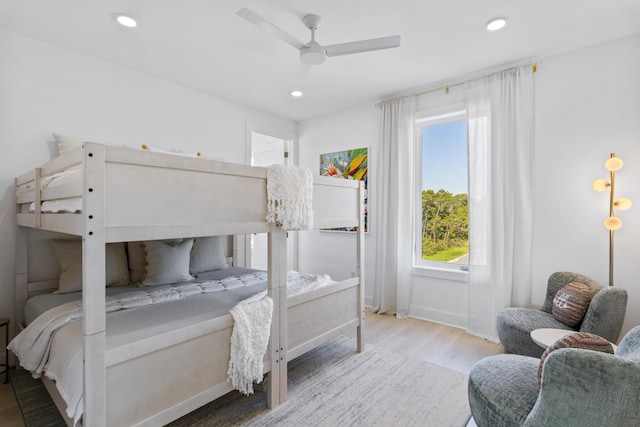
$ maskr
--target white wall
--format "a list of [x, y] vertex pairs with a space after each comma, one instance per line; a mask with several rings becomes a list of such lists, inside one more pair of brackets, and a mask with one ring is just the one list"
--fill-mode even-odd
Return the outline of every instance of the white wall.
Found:
[[0, 160], [0, 316], [13, 318], [15, 273], [15, 232], [14, 177], [49, 160], [55, 153], [51, 131], [91, 138], [99, 142], [108, 142], [137, 147], [143, 143], [170, 150], [201, 151], [204, 155], [240, 163], [245, 163], [245, 122], [258, 124], [295, 134], [297, 124], [284, 119], [141, 74], [86, 56], [0, 29], [0, 55], [2, 62], [0, 69], [0, 142], [3, 151]]
[[[629, 304], [623, 332], [640, 323], [640, 263], [637, 259], [636, 246], [640, 240], [640, 138], [640, 34], [539, 60], [540, 66], [536, 78], [536, 125], [533, 264], [534, 303], [542, 304], [548, 276], [555, 271], [576, 271], [593, 277], [604, 285], [608, 285], [608, 233], [601, 224], [608, 214], [607, 195], [591, 191], [591, 182], [597, 178], [608, 178], [603, 165], [610, 152], [614, 152], [625, 161], [625, 166], [616, 176], [617, 195], [630, 197], [637, 204], [630, 210], [619, 214], [625, 225], [615, 236], [615, 285], [629, 291]], [[316, 170], [318, 166], [318, 154], [366, 145], [371, 146], [370, 175], [374, 176], [378, 123], [377, 109], [372, 103], [328, 116], [305, 121], [299, 124], [299, 144], [300, 164]], [[410, 314], [465, 328], [468, 308], [467, 283], [415, 276]], [[301, 270], [330, 249], [336, 254], [325, 265], [339, 276], [349, 275], [348, 268], [334, 263], [350, 250], [343, 237], [322, 233], [312, 233], [301, 240]], [[367, 302], [372, 298], [375, 251], [375, 211], [371, 208], [371, 233], [367, 238]], [[437, 94], [429, 102], [419, 98], [420, 106], [442, 103], [445, 95]], [[452, 89], [450, 102], [458, 102], [461, 93]], [[370, 206], [375, 206], [375, 189], [370, 191]]]
[[608, 193], [597, 193], [591, 189], [591, 182], [598, 178], [608, 179], [608, 173], [604, 168], [604, 163], [612, 152], [625, 161], [625, 165], [616, 175], [616, 197], [627, 196], [637, 204], [628, 211], [618, 213], [624, 225], [615, 235], [615, 256], [614, 285], [628, 290], [629, 300], [623, 333], [640, 322], [640, 265], [637, 248], [640, 241], [640, 119], [640, 34], [630, 37], [543, 59], [540, 72], [535, 76], [537, 87], [534, 216], [533, 268], [536, 300], [541, 302], [544, 297], [543, 283], [550, 273], [560, 270], [577, 271], [592, 277], [604, 285], [608, 285], [608, 232], [602, 224], [608, 213]]

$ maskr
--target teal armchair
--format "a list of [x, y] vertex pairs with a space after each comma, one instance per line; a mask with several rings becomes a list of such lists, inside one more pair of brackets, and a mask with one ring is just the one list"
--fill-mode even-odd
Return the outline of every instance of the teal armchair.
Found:
[[640, 425], [640, 325], [625, 334], [615, 355], [574, 348], [564, 348], [552, 351], [544, 361], [540, 385], [538, 379], [539, 358], [509, 354], [499, 355], [483, 359], [474, 365], [470, 373], [468, 392], [472, 415], [478, 427], [507, 427], [516, 426], [539, 427], [559, 426], [568, 427], [636, 427]]
[[[567, 329], [567, 333], [573, 331], [586, 332], [601, 336], [614, 343], [618, 341], [625, 316], [628, 296], [626, 290], [614, 287], [603, 287], [596, 281], [584, 275], [568, 272], [556, 272], [551, 275], [548, 280], [545, 300], [541, 309], [523, 308], [516, 307], [508, 308], [497, 314], [497, 329], [499, 340], [506, 350], [511, 353], [536, 357], [540, 357], [544, 350], [531, 339], [530, 332], [536, 329], [545, 328]], [[557, 320], [552, 314], [552, 306], [554, 297], [559, 290], [569, 283], [575, 281], [584, 284], [590, 289], [593, 297], [582, 322], [576, 328], [572, 328]]]

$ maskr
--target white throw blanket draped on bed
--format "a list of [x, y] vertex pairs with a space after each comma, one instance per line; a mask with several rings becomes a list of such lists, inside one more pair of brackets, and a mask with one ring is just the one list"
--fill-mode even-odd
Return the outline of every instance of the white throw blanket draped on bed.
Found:
[[232, 384], [235, 389], [246, 395], [253, 394], [253, 382], [261, 383], [263, 378], [263, 360], [269, 341], [273, 307], [273, 302], [265, 290], [239, 303], [229, 311], [235, 321], [231, 338], [230, 357], [227, 374], [227, 378]]
[[82, 318], [82, 301], [74, 301], [56, 307], [49, 310], [38, 317], [24, 330], [13, 339], [8, 345], [8, 349], [18, 356], [21, 366], [31, 372], [34, 378], [39, 378], [44, 368], [50, 348], [51, 339], [49, 338], [59, 329], [69, 323]]
[[304, 230], [309, 230], [313, 228], [313, 208], [312, 204], [313, 178], [311, 171], [305, 168], [292, 166], [287, 166], [275, 164], [268, 167], [267, 172], [267, 189], [268, 203], [266, 220], [271, 223], [279, 223], [285, 231]]

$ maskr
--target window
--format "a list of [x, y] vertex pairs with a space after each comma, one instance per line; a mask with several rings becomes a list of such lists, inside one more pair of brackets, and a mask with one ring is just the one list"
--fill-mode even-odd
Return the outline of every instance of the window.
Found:
[[424, 112], [416, 115], [416, 149], [417, 211], [415, 229], [414, 272], [421, 275], [466, 280], [468, 267], [468, 155], [466, 110], [458, 106], [445, 111], [433, 112]]

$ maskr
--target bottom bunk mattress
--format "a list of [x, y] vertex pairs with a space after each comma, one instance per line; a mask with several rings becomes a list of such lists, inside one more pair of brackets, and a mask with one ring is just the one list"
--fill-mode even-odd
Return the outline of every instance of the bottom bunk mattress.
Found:
[[[229, 311], [240, 302], [264, 290], [266, 286], [267, 276], [264, 272], [233, 267], [228, 269], [202, 274], [195, 280], [176, 284], [129, 288], [107, 288], [106, 317], [106, 366], [113, 366], [126, 361], [143, 348], [146, 353], [151, 343], [155, 342], [159, 351], [170, 343], [161, 339], [164, 335], [174, 337], [182, 331], [193, 330], [194, 326], [221, 319], [220, 328], [231, 328], [232, 322]], [[42, 294], [29, 299], [25, 309], [27, 327], [9, 346], [19, 358], [21, 365], [36, 377], [42, 374], [54, 381], [59, 394], [65, 402], [67, 416], [76, 422], [80, 420], [83, 409], [83, 362], [82, 321], [81, 291], [67, 294]], [[297, 294], [334, 282], [326, 275], [302, 275], [291, 271], [288, 276], [290, 294]], [[212, 356], [219, 349], [210, 348]]]
[[[205, 286], [211, 284], [210, 292], [214, 290], [230, 290], [256, 284], [266, 286], [266, 273], [262, 271], [240, 267], [229, 267], [224, 269], [200, 273], [196, 279], [186, 282], [181, 282], [170, 285], [137, 286], [133, 284], [126, 286], [111, 286], [106, 288], [106, 297], [113, 297], [118, 295], [143, 291], [149, 291], [152, 296], [154, 291], [159, 294], [172, 288], [184, 290], [186, 285]], [[27, 300], [24, 309], [25, 326], [29, 325], [32, 321], [45, 312], [66, 303], [82, 300], [82, 291], [63, 293], [45, 293], [33, 296]]]

